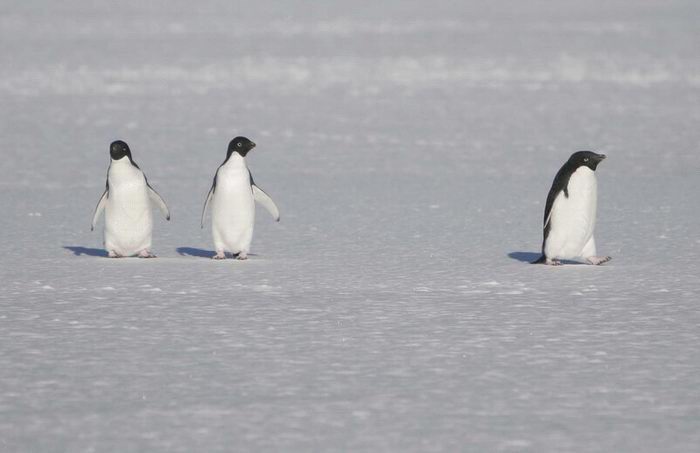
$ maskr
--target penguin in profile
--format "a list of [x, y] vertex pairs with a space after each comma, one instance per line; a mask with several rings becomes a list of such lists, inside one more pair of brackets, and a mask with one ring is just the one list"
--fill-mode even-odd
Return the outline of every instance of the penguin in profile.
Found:
[[257, 145], [247, 138], [238, 136], [229, 142], [226, 158], [216, 171], [211, 188], [206, 198], [201, 219], [201, 227], [203, 228], [208, 205], [211, 205], [212, 215], [212, 232], [216, 253], [213, 259], [226, 259], [225, 252], [233, 253], [240, 260], [246, 260], [249, 252], [253, 234], [255, 215], [255, 201], [264, 206], [276, 221], [280, 220], [279, 210], [271, 198], [256, 185], [246, 163], [245, 156]]
[[104, 244], [110, 258], [133, 256], [137, 255], [142, 258], [154, 258], [151, 247], [153, 220], [151, 208], [151, 201], [158, 206], [166, 218], [170, 221], [170, 212], [165, 202], [149, 184], [145, 175], [133, 160], [128, 144], [118, 139], [109, 145], [111, 160], [107, 174], [106, 188], [99, 201], [95, 210], [90, 230], [93, 230], [103, 210], [105, 211]]
[[611, 260], [611, 256], [597, 256], [594, 233], [597, 205], [597, 183], [595, 172], [598, 165], [607, 156], [589, 151], [578, 151], [573, 154], [557, 173], [547, 198], [544, 216], [542, 255], [534, 264], [561, 265], [560, 259], [583, 258], [588, 264], [599, 265]]

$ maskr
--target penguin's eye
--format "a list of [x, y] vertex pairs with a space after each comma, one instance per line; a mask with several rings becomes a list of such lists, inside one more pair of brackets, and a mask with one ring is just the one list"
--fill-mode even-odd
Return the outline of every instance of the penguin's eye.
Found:
[[589, 160], [589, 158], [587, 157], [583, 159], [585, 161], [583, 162], [588, 162]]
[[242, 147], [242, 143], [238, 143], [237, 146], [238, 147]]

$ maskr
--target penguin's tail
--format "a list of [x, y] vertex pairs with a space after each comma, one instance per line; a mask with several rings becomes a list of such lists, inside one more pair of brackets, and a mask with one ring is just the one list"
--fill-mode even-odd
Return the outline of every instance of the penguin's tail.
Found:
[[546, 263], [546, 258], [545, 254], [542, 254], [538, 259], [530, 263], [533, 264], [542, 264]]

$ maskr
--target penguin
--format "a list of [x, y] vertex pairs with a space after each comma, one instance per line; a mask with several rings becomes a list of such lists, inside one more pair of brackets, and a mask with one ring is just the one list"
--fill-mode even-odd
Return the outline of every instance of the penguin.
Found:
[[583, 258], [588, 264], [599, 265], [611, 260], [611, 256], [597, 256], [594, 233], [597, 205], [597, 183], [595, 172], [598, 165], [607, 157], [603, 154], [599, 154], [589, 151], [579, 151], [572, 154], [556, 175], [546, 201], [544, 216], [542, 256], [532, 264], [561, 265], [561, 259]]
[[245, 156], [257, 145], [246, 137], [239, 136], [229, 142], [226, 158], [216, 171], [212, 184], [205, 201], [201, 218], [201, 225], [203, 229], [208, 206], [211, 205], [212, 231], [216, 254], [213, 258], [219, 260], [226, 258], [225, 252], [233, 253], [240, 260], [246, 260], [249, 252], [253, 234], [255, 215], [255, 202], [261, 203], [278, 223], [280, 219], [279, 211], [272, 198], [256, 185], [246, 163]]
[[138, 255], [142, 258], [154, 258], [151, 247], [153, 220], [151, 209], [151, 202], [156, 204], [169, 222], [170, 212], [165, 202], [149, 183], [146, 177], [137, 164], [133, 161], [130, 149], [126, 142], [118, 140], [111, 143], [110, 148], [111, 161], [108, 170], [105, 190], [100, 198], [94, 213], [91, 227], [93, 231], [103, 209], [105, 213], [104, 234], [104, 245], [110, 258], [114, 258]]

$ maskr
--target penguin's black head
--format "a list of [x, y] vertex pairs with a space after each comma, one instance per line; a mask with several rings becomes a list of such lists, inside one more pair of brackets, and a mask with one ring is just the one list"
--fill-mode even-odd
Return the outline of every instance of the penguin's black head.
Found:
[[586, 166], [595, 171], [599, 163], [606, 158], [606, 155], [602, 154], [595, 153], [590, 151], [579, 151], [572, 154], [568, 162], [575, 168], [582, 166]]
[[235, 152], [239, 154], [244, 158], [248, 152], [254, 148], [257, 145], [246, 137], [239, 136], [230, 141], [228, 148], [227, 155], [227, 159]]
[[131, 161], [131, 152], [127, 143], [120, 140], [118, 140], [111, 143], [110, 148], [110, 155], [113, 160], [119, 160], [127, 156]]

